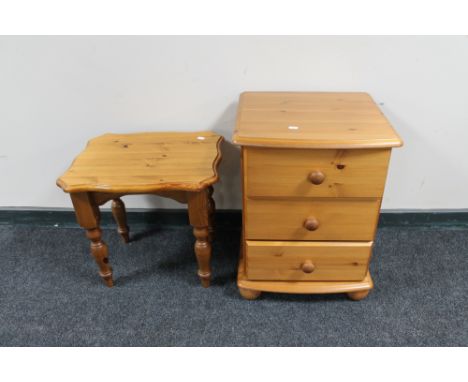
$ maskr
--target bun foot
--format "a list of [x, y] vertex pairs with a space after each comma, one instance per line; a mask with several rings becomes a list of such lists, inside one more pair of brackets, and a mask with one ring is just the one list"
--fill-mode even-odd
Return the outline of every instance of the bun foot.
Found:
[[248, 289], [240, 287], [239, 286], [239, 291], [241, 295], [244, 299], [250, 300], [254, 300], [258, 298], [261, 294], [261, 291]]
[[367, 297], [370, 291], [371, 290], [365, 290], [361, 291], [351, 292], [347, 293], [348, 298], [354, 301], [358, 301], [363, 299]]

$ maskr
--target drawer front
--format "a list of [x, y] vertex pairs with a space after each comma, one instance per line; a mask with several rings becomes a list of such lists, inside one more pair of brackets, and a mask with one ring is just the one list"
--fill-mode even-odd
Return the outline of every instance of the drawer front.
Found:
[[373, 242], [354, 243], [350, 242], [306, 242], [246, 241], [246, 271], [248, 280], [275, 280], [298, 281], [358, 281], [364, 279], [367, 272]]
[[349, 240], [359, 240], [368, 241], [373, 240], [380, 207], [380, 199], [353, 199], [317, 198], [319, 199], [291, 200], [247, 199], [244, 206], [246, 239], [251, 240]]
[[383, 195], [391, 149], [332, 150], [284, 149], [258, 148], [249, 147], [244, 150], [244, 160], [245, 190], [246, 196], [276, 196], [299, 197], [379, 197]]

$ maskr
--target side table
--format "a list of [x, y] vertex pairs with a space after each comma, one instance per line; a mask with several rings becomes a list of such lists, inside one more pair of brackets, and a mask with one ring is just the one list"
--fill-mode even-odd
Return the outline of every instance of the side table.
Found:
[[106, 134], [90, 140], [84, 151], [78, 155], [68, 170], [57, 181], [57, 185], [70, 195], [78, 222], [86, 231], [86, 235], [91, 242], [91, 251], [99, 268], [99, 273], [108, 287], [113, 287], [112, 269], [109, 262], [108, 247], [102, 239], [102, 232], [100, 228], [100, 206], [112, 199], [112, 214], [118, 226], [118, 231], [125, 243], [129, 241], [129, 229], [127, 225], [125, 206], [121, 199], [123, 195], [138, 194], [152, 194], [170, 198], [182, 203], [187, 203], [190, 223], [193, 227], [193, 232], [196, 239], [194, 248], [198, 264], [198, 273], [203, 287], [208, 287], [210, 283], [211, 269], [210, 265], [212, 233], [213, 229], [212, 218], [215, 206], [212, 196], [213, 190], [212, 185], [218, 181], [217, 168], [221, 159], [220, 147], [223, 137], [210, 132], [170, 133]]

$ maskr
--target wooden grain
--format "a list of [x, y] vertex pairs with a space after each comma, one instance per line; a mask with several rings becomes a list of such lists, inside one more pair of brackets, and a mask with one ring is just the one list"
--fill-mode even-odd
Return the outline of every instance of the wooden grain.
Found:
[[370, 96], [365, 93], [267, 92], [244, 92], [240, 97], [236, 126], [233, 137], [233, 143], [245, 146], [312, 148], [365, 148], [394, 147], [402, 145], [402, 141]]
[[77, 157], [67, 172], [57, 180], [57, 185], [70, 194], [79, 224], [87, 230], [87, 235], [91, 242], [91, 251], [99, 267], [101, 276], [109, 287], [113, 285], [112, 270], [109, 264], [107, 246], [102, 239], [102, 235], [99, 225], [99, 206], [113, 199], [112, 212], [118, 226], [118, 232], [126, 243], [129, 239], [129, 231], [126, 220], [125, 206], [120, 198], [128, 194], [151, 194], [170, 198], [182, 203], [188, 203], [190, 220], [195, 238], [195, 252], [198, 263], [198, 274], [204, 287], [209, 286], [211, 273], [210, 263], [211, 253], [211, 239], [213, 235], [212, 218], [215, 209], [212, 184], [218, 180], [217, 168], [221, 159], [220, 145], [223, 138], [210, 132], [194, 133], [152, 133], [130, 134], [107, 134], [91, 140], [84, 151]]
[[127, 224], [126, 212], [125, 205], [120, 198], [114, 198], [111, 206], [112, 210], [112, 214], [117, 224], [118, 228], [118, 232], [124, 242], [127, 243], [130, 241], [129, 234], [129, 228]]
[[209, 232], [209, 241], [211, 242], [213, 239], [215, 230], [214, 226], [215, 222], [215, 216], [216, 206], [215, 201], [213, 197], [214, 190], [215, 189], [211, 186], [207, 188], [208, 198], [208, 206], [209, 224], [208, 228]]
[[248, 289], [240, 287], [239, 286], [239, 291], [242, 297], [247, 300], [254, 300], [258, 298], [261, 294], [261, 291]]
[[[248, 199], [245, 208], [246, 219], [245, 224], [245, 236], [247, 240], [325, 240], [338, 241], [342, 240], [351, 241], [355, 240], [364, 241], [373, 241], [380, 204], [380, 199], [366, 199], [350, 198], [346, 199], [330, 198], [302, 199], [258, 199], [252, 200]], [[304, 221], [313, 217], [318, 220], [319, 224], [317, 230], [309, 231], [304, 226]]]
[[241, 255], [238, 276], [238, 285], [241, 295], [249, 300], [257, 298], [261, 291], [291, 293], [347, 293], [349, 298], [356, 300], [365, 298], [373, 285], [368, 269], [371, 253], [371, 243], [375, 235], [385, 183], [391, 148], [403, 145], [401, 140], [368, 94], [362, 93], [331, 93], [249, 92], [241, 95], [233, 141], [241, 146], [243, 209], [242, 247], [246, 252]]
[[316, 268], [315, 264], [310, 260], [308, 259], [301, 264], [300, 269], [305, 273], [309, 274], [313, 272]]
[[299, 294], [319, 294], [342, 293], [365, 291], [371, 290], [373, 287], [373, 282], [369, 271], [366, 275], [363, 280], [359, 281], [274, 281], [265, 280], [263, 281], [253, 280], [249, 280], [246, 275], [244, 269], [244, 259], [241, 255], [238, 270], [238, 274], [237, 283], [240, 290], [245, 289], [251, 291], [277, 292]]
[[91, 252], [99, 268], [99, 273], [105, 283], [109, 287], [113, 287], [113, 282], [112, 269], [109, 263], [108, 254], [108, 248], [106, 244], [102, 239], [102, 232], [99, 227], [100, 219], [100, 214], [99, 207], [96, 203], [91, 193], [72, 193], [71, 197], [78, 223], [86, 230], [86, 235], [91, 242], [90, 244]]
[[332, 281], [361, 281], [366, 275], [372, 246], [372, 242], [314, 242], [254, 241], [246, 240], [246, 272], [249, 280]]
[[221, 158], [220, 145], [223, 138], [211, 132], [197, 132], [195, 133], [150, 133], [128, 134], [106, 134], [90, 140], [86, 148], [75, 160], [67, 171], [57, 181], [57, 185], [67, 192], [84, 192], [94, 191], [112, 193], [151, 193], [156, 191], [165, 190], [197, 191], [215, 183], [218, 179], [217, 167]]
[[193, 233], [196, 239], [194, 246], [195, 253], [197, 258], [198, 266], [198, 275], [203, 287], [209, 287], [211, 275], [211, 268], [210, 264], [212, 249], [211, 245], [210, 228], [211, 197], [210, 190], [206, 189], [198, 192], [189, 193], [188, 198], [188, 204], [190, 224], [193, 226]]
[[[246, 196], [338, 197], [382, 197], [384, 189], [391, 149], [334, 150], [278, 149], [253, 148], [249, 147], [244, 150], [244, 159], [245, 173], [247, 177], [246, 186]], [[320, 184], [313, 184], [310, 180], [311, 173], [321, 173], [325, 177]]]
[[362, 290], [364, 291], [359, 291], [351, 292], [347, 293], [348, 298], [354, 301], [359, 301], [367, 297], [370, 291], [371, 290]]

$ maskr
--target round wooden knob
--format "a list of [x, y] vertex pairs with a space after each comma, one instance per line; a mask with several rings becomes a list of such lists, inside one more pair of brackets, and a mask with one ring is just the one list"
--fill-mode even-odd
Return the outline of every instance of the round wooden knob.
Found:
[[310, 230], [308, 231], [313, 231], [319, 228], [319, 221], [314, 217], [310, 217], [305, 220], [303, 225], [305, 229]]
[[313, 272], [315, 268], [314, 264], [310, 260], [306, 260], [302, 265], [302, 271], [305, 273], [311, 273]]
[[320, 171], [311, 171], [308, 176], [308, 180], [315, 185], [320, 185], [325, 179], [325, 174]]

